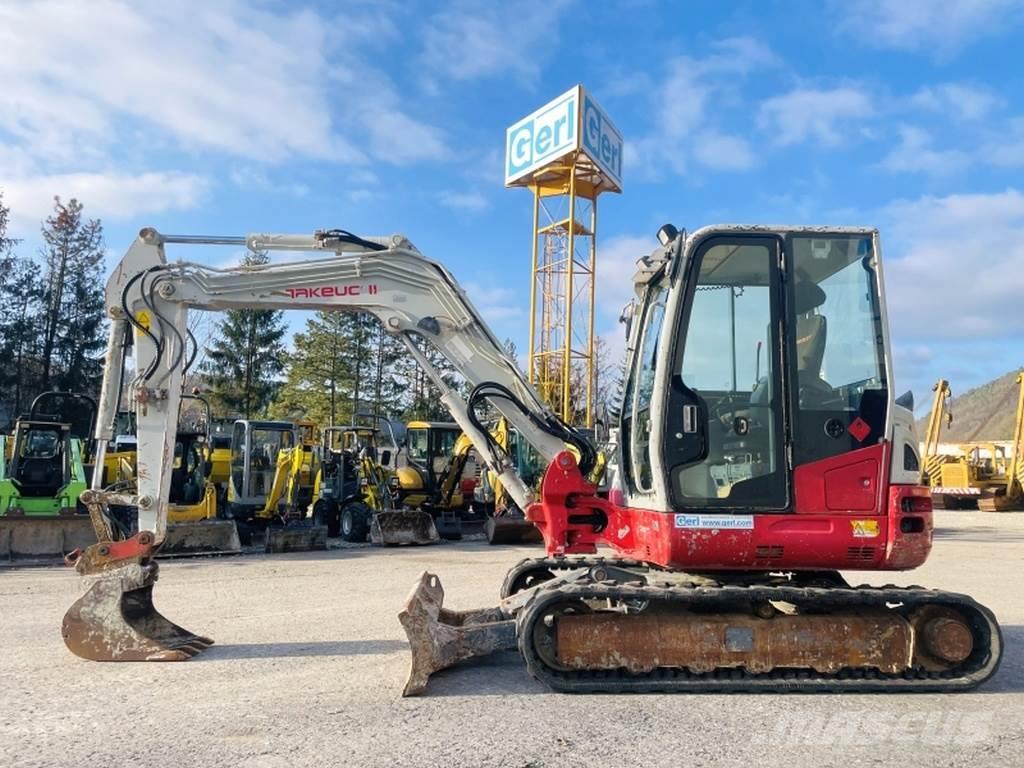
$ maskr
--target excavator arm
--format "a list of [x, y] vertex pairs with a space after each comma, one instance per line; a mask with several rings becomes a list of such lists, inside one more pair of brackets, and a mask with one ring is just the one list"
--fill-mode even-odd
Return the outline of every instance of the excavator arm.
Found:
[[[319, 231], [311, 235], [254, 234], [244, 237], [167, 236], [149, 228], [142, 230], [108, 280], [105, 297], [111, 323], [96, 431], [100, 465], [106, 445], [113, 438], [129, 352], [134, 352], [134, 374], [127, 391], [137, 420], [137, 487], [133, 495], [105, 489], [97, 475], [91, 490], [82, 495], [101, 539], [73, 561], [83, 575], [104, 574], [64, 617], [64, 638], [73, 652], [90, 659], [181, 659], [196, 654], [213, 641], [187, 632], [162, 617], [151, 604], [158, 566], [152, 556], [166, 537], [169, 492], [178, 416], [185, 374], [198, 349], [187, 327], [190, 310], [269, 309], [361, 311], [376, 316], [387, 332], [401, 340], [441, 393], [441, 399], [482, 458], [523, 510], [535, 500], [533, 491], [518, 477], [514, 463], [489, 435], [474, 410], [486, 399], [550, 462], [562, 455], [567, 442], [594, 457], [588, 441], [559, 420], [539, 399], [450, 273], [442, 265], [423, 256], [403, 235], [363, 238], [342, 230]], [[210, 245], [241, 247], [254, 251], [304, 252], [320, 258], [222, 269], [187, 261], [168, 262], [166, 250], [171, 245], [192, 247]], [[128, 541], [115, 541], [105, 511], [114, 503], [137, 507], [139, 533]], [[448, 360], [473, 389], [467, 398], [446, 383], [428, 349]]]
[[[309, 235], [250, 235], [244, 238], [175, 236], [144, 228], [114, 272], [107, 286], [107, 307], [112, 320], [97, 434], [102, 447], [113, 429], [128, 332], [134, 335], [136, 375], [129, 388], [138, 423], [139, 529], [152, 531], [158, 545], [166, 532], [166, 503], [176, 420], [187, 362], [195, 353], [187, 328], [189, 310], [224, 310], [241, 308], [362, 311], [376, 316], [388, 332], [400, 339], [441, 392], [443, 402], [485, 461], [499, 476], [522, 509], [533, 500], [533, 491], [517, 477], [514, 466], [489, 437], [472, 412], [474, 404], [449, 387], [419, 339], [438, 352], [473, 386], [484, 384], [479, 390], [549, 462], [564, 449], [566, 436], [573, 437], [538, 398], [448, 270], [424, 256], [405, 237], [360, 238], [341, 231], [324, 231]], [[254, 251], [296, 251], [327, 255], [314, 260], [219, 269], [191, 262], [167, 263], [166, 247], [173, 244], [242, 246]]]

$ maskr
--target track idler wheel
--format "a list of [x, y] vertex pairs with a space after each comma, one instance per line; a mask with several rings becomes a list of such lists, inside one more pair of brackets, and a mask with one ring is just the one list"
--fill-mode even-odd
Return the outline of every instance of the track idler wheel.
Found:
[[469, 611], [453, 611], [443, 608], [444, 591], [437, 576], [424, 571], [408, 597], [399, 618], [407, 634], [411, 652], [411, 666], [402, 696], [413, 696], [424, 692], [431, 674], [471, 658], [482, 656], [501, 650], [512, 650], [517, 647], [515, 621], [498, 608]]
[[82, 553], [73, 553], [68, 560], [81, 575], [95, 579], [87, 592], [73, 604], [64, 616], [62, 634], [66, 645], [76, 656], [95, 661], [184, 661], [198, 654], [214, 643], [212, 639], [194, 634], [166, 619], [154, 606], [152, 595], [159, 568], [153, 558], [153, 535], [144, 531], [125, 541], [96, 543]]

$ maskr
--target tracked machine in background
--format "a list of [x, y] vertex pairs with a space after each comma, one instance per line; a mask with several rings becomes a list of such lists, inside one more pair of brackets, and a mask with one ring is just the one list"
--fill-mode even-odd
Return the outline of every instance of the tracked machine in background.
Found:
[[96, 542], [96, 535], [89, 517], [78, 501], [80, 493], [86, 489], [93, 467], [89, 451], [97, 404], [89, 396], [63, 392], [48, 392], [40, 395], [33, 401], [29, 412], [16, 421], [12, 436], [0, 436], [0, 558], [9, 560], [60, 556]]
[[[211, 642], [165, 620], [151, 604], [156, 567], [151, 555], [164, 536], [170, 447], [183, 374], [181, 362], [188, 309], [269, 308], [356, 310], [373, 313], [405, 346], [440, 390], [447, 409], [546, 540], [547, 557], [527, 559], [507, 574], [500, 605], [479, 611], [446, 610], [439, 578], [424, 573], [400, 614], [414, 656], [405, 694], [422, 693], [433, 671], [498, 648], [518, 648], [531, 674], [558, 691], [955, 691], [973, 688], [996, 672], [1003, 650], [993, 613], [967, 596], [916, 587], [852, 587], [838, 570], [909, 570], [925, 562], [933, 543], [930, 492], [918, 482], [919, 461], [911, 411], [895, 401], [877, 230], [862, 228], [717, 226], [686, 234], [666, 226], [658, 233], [662, 246], [639, 262], [619, 431], [617, 493], [605, 499], [588, 479], [598, 454], [582, 435], [563, 423], [539, 400], [449, 273], [398, 236], [366, 239], [338, 229], [308, 236], [256, 235], [244, 238], [175, 237], [144, 229], [111, 277], [106, 297], [113, 323], [108, 358], [115, 366], [124, 335], [135, 328], [139, 376], [131, 388], [139, 417], [140, 533], [131, 540], [90, 547], [79, 566], [97, 580], [65, 616], [64, 637], [72, 651], [88, 658], [187, 659]], [[166, 260], [164, 248], [175, 242], [241, 245], [256, 249], [327, 252], [326, 259], [225, 270]], [[519, 478], [508, 456], [492, 441], [476, 410], [487, 401], [549, 462], [537, 495]], [[449, 387], [419, 344], [434, 346], [470, 382], [468, 399]], [[100, 412], [108, 412], [114, 372], [107, 370]], [[142, 333], [137, 317], [147, 307], [159, 321]], [[88, 502], [102, 505], [111, 499], [98, 492]], [[599, 544], [615, 556], [597, 557]]]
[[947, 380], [940, 379], [933, 388], [935, 394], [923, 446], [921, 482], [929, 485], [934, 503], [947, 509], [978, 509], [982, 511], [1024, 511], [1024, 455], [1024, 371], [1018, 374], [1013, 425], [1013, 436], [1009, 444], [987, 441], [971, 441], [955, 445], [956, 453], [940, 453], [941, 429], [952, 425], [953, 415], [950, 405], [951, 393]]
[[229, 475], [226, 497], [225, 517], [236, 522], [242, 544], [252, 544], [254, 532], [263, 535], [266, 550], [272, 552], [321, 550], [327, 547], [327, 529], [317, 524], [307, 515], [312, 499], [316, 467], [314, 452], [315, 434], [293, 422], [241, 419], [234, 422], [232, 430]]
[[477, 480], [476, 462], [472, 442], [455, 422], [413, 421], [406, 425], [404, 445], [399, 455], [396, 477], [398, 482], [398, 502], [407, 508], [421, 510], [433, 518], [441, 538], [456, 540], [462, 538], [464, 522], [471, 516], [472, 489]]

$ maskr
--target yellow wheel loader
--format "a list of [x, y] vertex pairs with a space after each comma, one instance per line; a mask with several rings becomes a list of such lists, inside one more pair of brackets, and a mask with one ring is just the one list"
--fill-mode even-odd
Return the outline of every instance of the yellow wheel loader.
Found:
[[[396, 501], [397, 477], [386, 468], [392, 460], [391, 449], [379, 449], [381, 434], [379, 428], [363, 425], [327, 428], [324, 432], [322, 460], [317, 480], [314, 519], [327, 526], [328, 534], [354, 543], [365, 542], [368, 535], [371, 542], [378, 545], [431, 544], [440, 540], [433, 518], [426, 512], [405, 507]], [[391, 445], [398, 444], [389, 421], [381, 420], [387, 424]]]

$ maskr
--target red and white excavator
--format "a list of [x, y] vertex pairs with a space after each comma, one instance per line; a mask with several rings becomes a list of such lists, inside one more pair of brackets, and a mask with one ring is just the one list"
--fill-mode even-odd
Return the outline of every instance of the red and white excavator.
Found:
[[[99, 524], [109, 503], [136, 504], [140, 531], [132, 539], [99, 541], [77, 559], [77, 569], [95, 581], [64, 619], [64, 639], [75, 654], [97, 660], [182, 660], [212, 643], [166, 620], [152, 605], [156, 552], [164, 538], [177, 413], [190, 350], [188, 311], [242, 308], [357, 310], [372, 313], [400, 340], [441, 390], [444, 404], [519, 506], [544, 535], [547, 557], [523, 560], [508, 573], [498, 607], [471, 611], [448, 611], [438, 577], [424, 573], [400, 614], [414, 655], [405, 694], [422, 693], [432, 671], [499, 648], [518, 648], [531, 674], [558, 691], [952, 691], [972, 688], [995, 673], [1003, 650], [994, 614], [967, 596], [916, 587], [850, 587], [839, 571], [909, 570], [923, 564], [933, 544], [930, 492], [918, 483], [919, 459], [910, 403], [895, 397], [877, 230], [867, 228], [738, 226], [711, 226], [686, 234], [668, 225], [659, 231], [660, 247], [637, 263], [636, 299], [627, 311], [629, 343], [616, 461], [619, 480], [607, 499], [586, 479], [596, 459], [594, 447], [541, 403], [446, 268], [420, 254], [403, 236], [360, 237], [339, 229], [305, 235], [251, 235], [245, 238], [174, 236], [144, 228], [110, 278], [106, 293], [111, 329], [97, 432], [100, 447], [110, 438], [126, 353], [133, 347], [136, 373], [130, 388], [138, 426], [138, 490], [130, 499], [96, 486], [82, 497]], [[166, 260], [166, 247], [213, 244], [326, 254], [313, 260], [224, 269]], [[475, 410], [488, 400], [550, 464], [535, 495], [485, 429]], [[420, 345], [438, 350], [474, 387], [467, 399], [446, 385]]]

